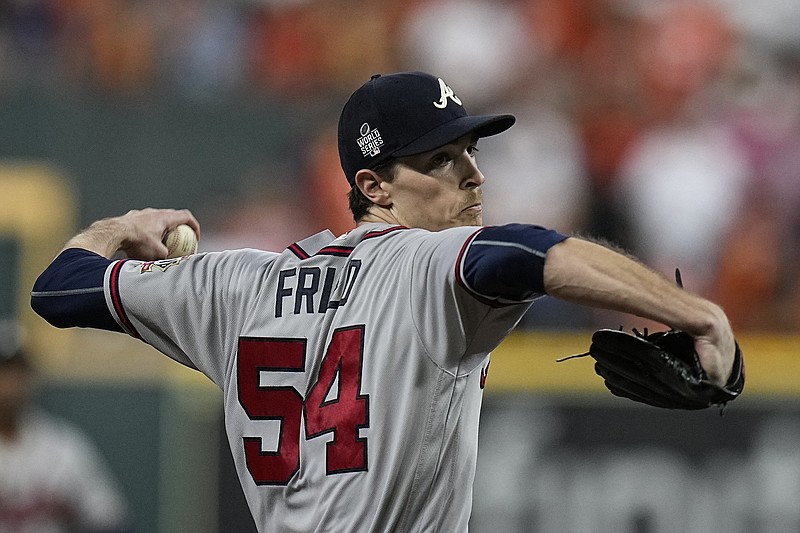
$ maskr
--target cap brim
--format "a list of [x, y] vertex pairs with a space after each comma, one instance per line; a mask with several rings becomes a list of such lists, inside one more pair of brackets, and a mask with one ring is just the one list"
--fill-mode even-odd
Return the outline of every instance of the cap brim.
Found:
[[479, 115], [477, 116], [463, 116], [441, 125], [418, 138], [409, 144], [393, 152], [392, 156], [401, 157], [414, 155], [436, 149], [471, 133], [476, 134], [478, 138], [486, 137], [498, 134], [508, 129], [514, 124], [516, 119], [513, 115]]

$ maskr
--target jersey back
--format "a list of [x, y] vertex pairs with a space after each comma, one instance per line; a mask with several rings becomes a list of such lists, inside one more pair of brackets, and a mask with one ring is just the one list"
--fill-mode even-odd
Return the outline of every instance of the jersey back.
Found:
[[469, 518], [476, 461], [479, 413], [490, 353], [517, 322], [530, 304], [491, 306], [475, 298], [459, 281], [459, 258], [479, 228], [465, 227], [436, 232], [368, 223], [337, 239], [325, 231], [287, 248], [283, 253], [243, 250], [201, 254], [181, 259], [151, 262], [121, 261], [111, 265], [106, 274], [106, 300], [122, 327], [178, 361], [202, 371], [223, 389], [226, 428], [230, 447], [248, 504], [260, 531], [466, 531]]

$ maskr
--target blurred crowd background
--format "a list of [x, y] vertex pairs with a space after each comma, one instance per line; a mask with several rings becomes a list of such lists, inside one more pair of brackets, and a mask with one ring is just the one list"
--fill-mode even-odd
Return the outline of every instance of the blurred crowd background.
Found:
[[[204, 247], [283, 246], [325, 226], [339, 233], [353, 226], [345, 202], [346, 185], [338, 165], [335, 130], [339, 109], [349, 94], [373, 73], [423, 69], [445, 78], [472, 113], [513, 112], [519, 123], [505, 135], [482, 141], [479, 161], [486, 176], [486, 223], [530, 222], [607, 240], [629, 250], [670, 277], [678, 266], [687, 286], [722, 303], [738, 330], [800, 331], [800, 31], [800, 3], [793, 0], [308, 0], [1, 0], [0, 5], [0, 105], [4, 118], [0, 158], [45, 158], [62, 168], [75, 185], [83, 223], [146, 204], [193, 208], [204, 225]], [[590, 326], [597, 318], [547, 302], [526, 324]]]
[[[524, 222], [602, 239], [629, 251], [671, 278], [679, 267], [686, 286], [721, 303], [742, 335], [764, 332], [777, 345], [752, 358], [750, 394], [722, 417], [711, 411], [691, 416], [635, 408], [608, 395], [580, 397], [568, 378], [584, 371], [559, 366], [556, 388], [503, 394], [498, 364], [486, 403], [472, 529], [486, 531], [587, 531], [797, 532], [800, 527], [800, 456], [795, 443], [800, 432], [793, 338], [800, 330], [800, 8], [797, 0], [82, 0], [0, 0], [0, 170], [20, 162], [46, 163], [68, 184], [62, 207], [43, 192], [34, 204], [44, 218], [75, 211], [74, 231], [96, 219], [147, 206], [191, 208], [203, 226], [202, 250], [249, 246], [276, 250], [326, 227], [338, 234], [352, 228], [336, 146], [336, 121], [347, 96], [373, 74], [420, 69], [443, 77], [472, 113], [514, 113], [519, 121], [509, 132], [480, 141], [479, 163], [485, 176], [485, 223]], [[55, 412], [79, 421], [98, 442], [120, 478], [140, 531], [250, 531], [222, 430], [218, 398], [184, 378], [163, 382], [132, 371], [136, 365], [167, 374], [120, 336], [78, 336], [71, 345], [57, 340], [64, 371], [102, 370], [107, 381], [47, 380], [42, 399]], [[530, 329], [639, 326], [545, 298], [534, 306], [522, 325]], [[18, 256], [12, 275], [29, 276], [26, 251], [0, 234], [0, 272]], [[554, 357], [546, 343], [521, 349], [542, 352], [549, 365]], [[15, 287], [0, 294], [12, 300]]]

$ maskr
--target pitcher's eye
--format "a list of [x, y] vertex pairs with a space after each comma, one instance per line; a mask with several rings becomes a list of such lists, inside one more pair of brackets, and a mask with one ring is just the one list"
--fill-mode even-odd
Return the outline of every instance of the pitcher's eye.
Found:
[[450, 157], [444, 153], [435, 155], [430, 162], [433, 167], [441, 167], [446, 165], [450, 161]]

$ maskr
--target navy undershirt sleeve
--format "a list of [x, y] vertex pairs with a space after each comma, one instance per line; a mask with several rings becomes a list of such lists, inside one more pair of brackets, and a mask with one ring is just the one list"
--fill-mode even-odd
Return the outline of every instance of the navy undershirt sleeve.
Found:
[[478, 296], [490, 299], [498, 303], [505, 301], [509, 303], [524, 301], [545, 294], [543, 275], [546, 254], [550, 247], [563, 241], [568, 236], [538, 226], [521, 224], [509, 224], [500, 226], [489, 226], [480, 231], [471, 243], [463, 259], [464, 280], [469, 288]]
[[59, 328], [74, 327], [87, 327], [119, 332], [123, 331], [114, 319], [107, 307], [103, 287], [105, 271], [112, 261], [93, 252], [77, 248], [70, 248], [61, 253], [36, 280], [31, 295], [31, 305], [34, 311], [51, 324]]

